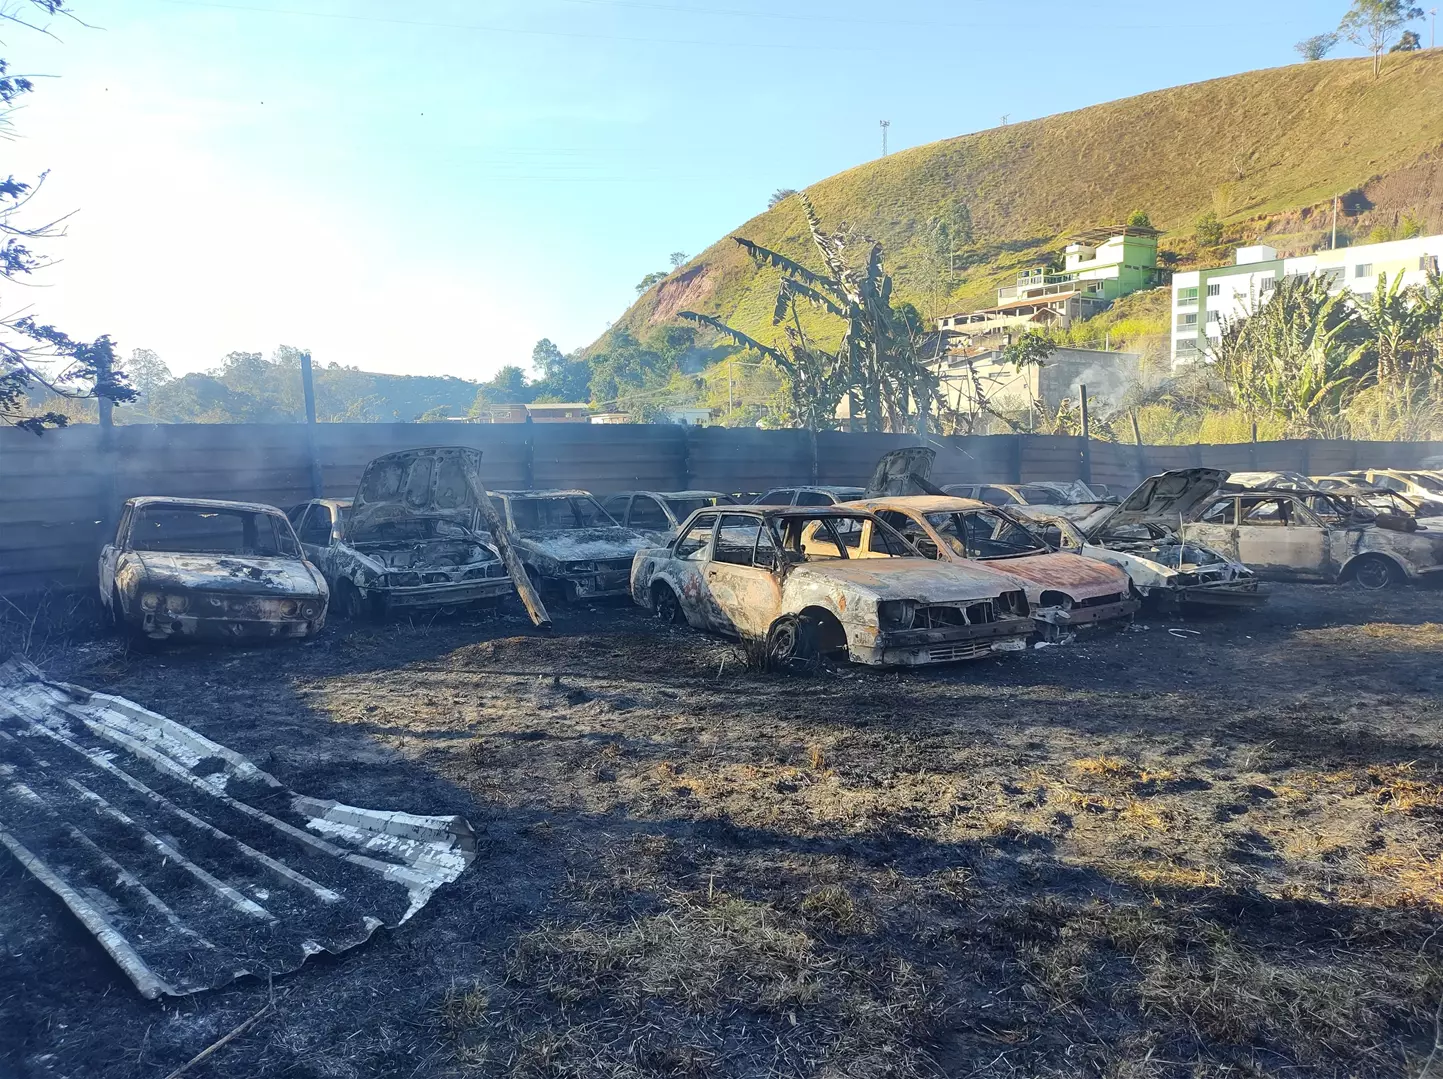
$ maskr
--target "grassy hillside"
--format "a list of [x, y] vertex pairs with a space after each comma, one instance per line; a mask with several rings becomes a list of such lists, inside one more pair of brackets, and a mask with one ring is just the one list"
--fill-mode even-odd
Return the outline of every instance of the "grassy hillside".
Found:
[[[1220, 261], [1226, 250], [1199, 252], [1191, 237], [1197, 216], [1213, 210], [1225, 224], [1224, 246], [1260, 238], [1291, 254], [1317, 246], [1329, 224], [1332, 195], [1350, 192], [1340, 230], [1361, 240], [1376, 226], [1392, 227], [1404, 211], [1419, 218], [1428, 232], [1443, 231], [1443, 59], [1442, 49], [1388, 56], [1381, 78], [1374, 79], [1369, 60], [1323, 61], [1239, 75], [1160, 91], [901, 151], [821, 181], [806, 189], [829, 228], [844, 223], [883, 242], [901, 300], [911, 300], [925, 315], [986, 305], [1017, 268], [1043, 261], [1072, 229], [1121, 221], [1140, 208], [1166, 233], [1162, 246], [1179, 254], [1182, 263]], [[776, 274], [757, 270], [730, 238], [723, 238], [641, 297], [616, 325], [641, 336], [687, 307], [714, 314], [766, 342], [776, 337], [770, 322]], [[926, 270], [923, 249], [926, 224], [959, 198], [970, 207], [976, 235], [962, 279], [944, 287]], [[800, 208], [793, 198], [737, 227], [736, 234], [815, 264]]]

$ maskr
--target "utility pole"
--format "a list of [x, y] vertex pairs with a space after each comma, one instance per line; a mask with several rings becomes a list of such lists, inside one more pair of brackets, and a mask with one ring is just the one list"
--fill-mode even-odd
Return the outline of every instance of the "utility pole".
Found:
[[729, 420], [734, 410], [734, 391], [733, 393], [734, 380], [732, 362], [732, 358], [728, 356], [728, 395], [729, 399], [728, 412], [728, 418]]
[[882, 150], [882, 156], [887, 156], [888, 152], [888, 131], [890, 124], [890, 120], [880, 120], [879, 125], [881, 130]]
[[1335, 195], [1333, 201], [1331, 251], [1336, 249], [1337, 229], [1337, 218], [1339, 197]]
[[1436, 35], [1436, 20], [1438, 12], [1437, 7], [1429, 9], [1428, 13], [1430, 17], [1430, 49], [1435, 47]]

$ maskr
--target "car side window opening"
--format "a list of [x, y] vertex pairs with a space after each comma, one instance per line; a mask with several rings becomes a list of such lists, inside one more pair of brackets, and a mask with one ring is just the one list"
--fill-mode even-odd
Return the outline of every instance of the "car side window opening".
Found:
[[752, 565], [753, 554], [757, 544], [760, 522], [758, 518], [748, 515], [723, 515], [720, 520], [711, 556], [712, 561], [744, 566]]
[[777, 545], [771, 526], [763, 519], [758, 530], [752, 561], [754, 567], [769, 570], [778, 568]]
[[675, 557], [695, 561], [702, 561], [705, 557], [710, 544], [712, 531], [717, 519], [717, 514], [701, 515], [686, 532], [678, 538], [674, 551]]
[[671, 527], [671, 523], [660, 504], [651, 496], [636, 495], [632, 501], [629, 525], [635, 528], [655, 528], [666, 529]]
[[1016, 504], [1017, 500], [1008, 492], [1000, 488], [988, 486], [981, 488], [980, 499], [990, 505], [1003, 506]]
[[[924, 528], [909, 515], [898, 511], [881, 511], [878, 515], [881, 520], [904, 539], [915, 547], [925, 556], [931, 558], [937, 558], [936, 546]], [[895, 542], [887, 531], [874, 528], [869, 549], [874, 552], [880, 552], [890, 554], [912, 554], [909, 552], [896, 552], [891, 549]]]
[[[868, 546], [869, 552], [895, 557], [915, 557], [915, 540], [909, 537], [904, 530], [897, 529], [885, 520], [873, 523]], [[915, 523], [910, 523], [917, 532], [917, 539], [926, 540], [928, 539]]]
[[1242, 504], [1242, 524], [1250, 526], [1285, 526], [1291, 523], [1291, 503], [1286, 500], [1273, 498], [1243, 499]]
[[1216, 502], [1201, 516], [1200, 520], [1205, 523], [1231, 525], [1236, 523], [1236, 502], [1232, 499], [1224, 499]]
[[304, 518], [298, 531], [300, 542], [323, 547], [329, 545], [332, 533], [330, 508], [322, 504], [313, 504]]
[[551, 529], [576, 529], [615, 525], [614, 521], [595, 500], [587, 496], [560, 496], [547, 498], [509, 498], [513, 526], [520, 530]]
[[829, 493], [821, 492], [803, 491], [798, 493], [796, 500], [796, 505], [803, 506], [826, 506], [833, 505], [835, 501]]
[[757, 505], [790, 505], [793, 492], [789, 489], [775, 489], [768, 492], [757, 500]]
[[632, 496], [628, 495], [615, 495], [603, 500], [602, 505], [604, 511], [619, 523], [627, 524], [627, 508]]
[[847, 548], [854, 551], [860, 550], [863, 523], [861, 519], [849, 518], [832, 520], [832, 524], [841, 543]]

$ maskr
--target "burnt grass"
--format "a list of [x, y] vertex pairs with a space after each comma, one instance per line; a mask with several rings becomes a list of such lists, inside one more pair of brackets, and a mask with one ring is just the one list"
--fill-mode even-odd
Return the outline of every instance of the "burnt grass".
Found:
[[253, 977], [186, 998], [146, 1003], [66, 910], [7, 857], [0, 859], [0, 1065], [11, 1075], [164, 1076], [273, 1001], [274, 1009], [200, 1065], [192, 1075], [1212, 1075], [1419, 1075], [1435, 1048], [1443, 975], [1443, 624], [1439, 591], [1279, 586], [1263, 611], [1181, 621], [1143, 615], [1135, 629], [994, 661], [900, 674], [848, 669], [801, 678], [748, 672], [740, 648], [622, 607], [564, 609], [548, 637], [517, 617], [454, 616], [425, 623], [333, 624], [313, 643], [241, 648], [178, 646], [139, 656], [104, 638], [66, 647], [49, 661], [52, 675], [132, 698], [244, 753], [296, 791], [370, 807], [466, 815], [479, 834], [476, 864], [408, 923], [267, 984]]

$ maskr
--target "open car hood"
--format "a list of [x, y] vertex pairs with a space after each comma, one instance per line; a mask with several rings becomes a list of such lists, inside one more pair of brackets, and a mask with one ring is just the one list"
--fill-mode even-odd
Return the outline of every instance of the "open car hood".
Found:
[[476, 494], [481, 489], [480, 472], [481, 451], [468, 447], [445, 446], [409, 449], [374, 458], [365, 468], [345, 524], [346, 541], [376, 539], [386, 524], [419, 519], [446, 521], [469, 533], [479, 509]]
[[1148, 478], [1107, 514], [1095, 520], [1085, 530], [1090, 538], [1119, 528], [1152, 523], [1175, 529], [1182, 523], [1194, 519], [1229, 477], [1228, 471], [1209, 468], [1190, 468], [1165, 472]]
[[869, 499], [891, 496], [930, 495], [946, 495], [942, 490], [929, 481], [936, 455], [936, 450], [925, 447], [907, 447], [886, 452], [879, 460], [862, 496]]

